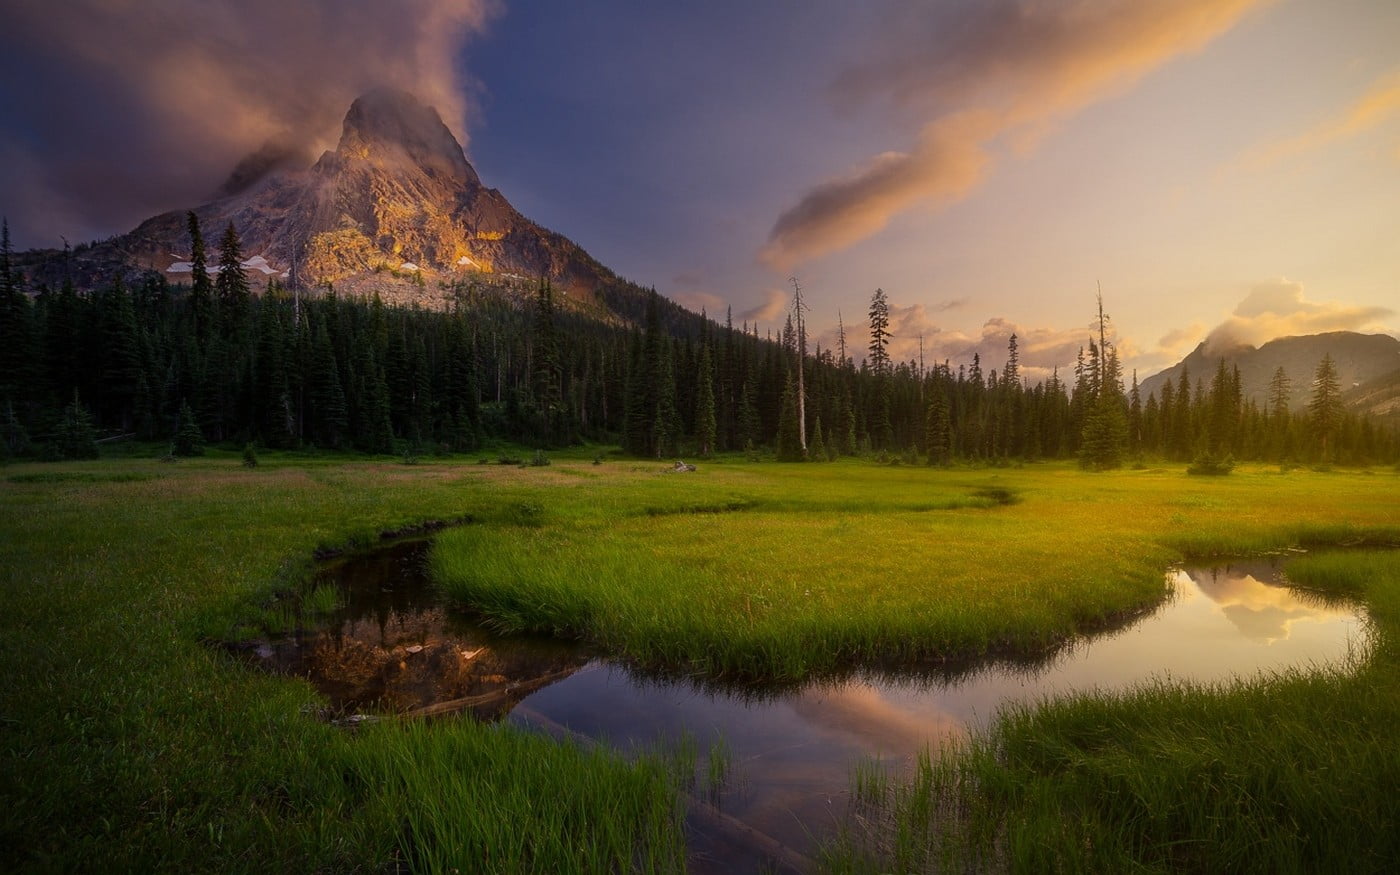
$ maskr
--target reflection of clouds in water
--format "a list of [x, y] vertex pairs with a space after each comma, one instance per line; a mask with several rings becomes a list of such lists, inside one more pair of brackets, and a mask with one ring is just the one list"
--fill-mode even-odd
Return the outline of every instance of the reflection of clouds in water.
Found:
[[1247, 571], [1227, 569], [1198, 570], [1193, 574], [1179, 571], [1179, 577], [1187, 577], [1196, 587], [1181, 586], [1179, 592], [1196, 588], [1218, 606], [1221, 612], [1247, 639], [1270, 643], [1288, 638], [1294, 624], [1300, 622], [1319, 622], [1345, 618], [1355, 611], [1341, 606], [1330, 607], [1320, 603], [1310, 604], [1302, 600], [1289, 588], [1262, 582]]
[[792, 704], [793, 710], [812, 725], [826, 731], [856, 737], [868, 748], [889, 751], [908, 751], [918, 749], [931, 741], [967, 735], [967, 727], [963, 720], [935, 708], [913, 712], [889, 700], [880, 690], [851, 684], [835, 688], [813, 688], [796, 697]]

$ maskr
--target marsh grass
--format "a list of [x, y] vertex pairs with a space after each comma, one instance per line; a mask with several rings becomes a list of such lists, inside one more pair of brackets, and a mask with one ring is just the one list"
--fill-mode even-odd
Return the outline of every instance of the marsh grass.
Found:
[[[1396, 482], [1390, 474], [1239, 469], [1229, 479], [1187, 478], [1177, 470], [1089, 476], [1055, 465], [1020, 470], [886, 468], [847, 460], [825, 465], [708, 464], [685, 476], [663, 475], [654, 464], [591, 466], [595, 447], [554, 454], [549, 468], [499, 466], [425, 459], [413, 466], [343, 456], [265, 451], [256, 469], [242, 469], [236, 450], [163, 465], [153, 455], [53, 465], [18, 464], [0, 482], [0, 857], [10, 870], [393, 871], [606, 871], [680, 868], [676, 776], [696, 773], [643, 757], [633, 763], [511, 731], [449, 720], [343, 731], [315, 719], [321, 703], [307, 683], [250, 672], [208, 641], [235, 638], [304, 582], [316, 550], [378, 543], [381, 535], [428, 521], [470, 517], [478, 521], [443, 538], [442, 562], [473, 563], [496, 556], [515, 582], [468, 573], [472, 586], [493, 593], [500, 625], [553, 628], [614, 644], [618, 652], [754, 674], [806, 675], [880, 654], [895, 658], [998, 643], [1036, 642], [1161, 597], [1161, 569], [1193, 545], [1225, 552], [1312, 542], [1397, 541]], [[1357, 673], [1373, 686], [1337, 692], [1345, 677], [1304, 677], [1285, 682], [1299, 689], [1295, 711], [1354, 750], [1355, 766], [1339, 754], [1341, 804], [1298, 805], [1308, 836], [1337, 836], [1338, 847], [1358, 833], [1394, 819], [1391, 765], [1370, 754], [1366, 745], [1394, 737], [1395, 661]], [[1254, 757], [1255, 783], [1219, 771], [1220, 788], [1202, 791], [1189, 761], [1175, 759], [1176, 779], [1200, 792], [1230, 794], [1231, 781], [1267, 799], [1281, 757], [1306, 755], [1307, 735], [1291, 730], [1287, 747]], [[1203, 731], [1255, 702], [1197, 693]], [[1400, 617], [1400, 586], [1362, 591], [1379, 623]], [[1115, 731], [1130, 738], [1136, 724], [1083, 721], [1109, 752]], [[1153, 749], [1124, 741], [1117, 771], [1154, 770], [1138, 761]], [[1329, 588], [1332, 571], [1295, 566], [1298, 583]], [[1141, 818], [1110, 822], [1135, 853]], [[1023, 498], [1016, 505], [977, 496], [982, 487], [1011, 488]], [[918, 844], [918, 818], [911, 820], [906, 847]], [[1376, 648], [1393, 654], [1394, 636], [1386, 632]], [[724, 514], [687, 510], [739, 503]]]
[[417, 724], [369, 726], [347, 756], [354, 779], [368, 786], [393, 788], [386, 798], [376, 799], [377, 814], [397, 827], [391, 852], [414, 872], [679, 872], [684, 870], [684, 845], [676, 766], [663, 755], [643, 754], [627, 761], [599, 747], [586, 748], [504, 728], [478, 728], [475, 732], [444, 731], [439, 727]]
[[1044, 652], [1074, 634], [1159, 602], [1166, 593], [1162, 570], [1176, 559], [1262, 552], [1290, 545], [1400, 542], [1391, 499], [1374, 479], [1346, 477], [1358, 500], [1346, 503], [1322, 476], [1280, 483], [1257, 471], [1205, 482], [1173, 472], [1136, 472], [1096, 479], [1058, 468], [976, 472], [907, 471], [843, 463], [784, 478], [771, 467], [757, 469], [746, 491], [714, 494], [731, 471], [688, 489], [662, 489], [640, 479], [633, 493], [639, 503], [620, 503], [601, 486], [592, 505], [553, 505], [536, 520], [510, 520], [444, 533], [432, 551], [432, 572], [451, 598], [470, 606], [503, 632], [530, 631], [581, 639], [645, 668], [742, 681], [785, 682], [848, 670], [998, 654]]

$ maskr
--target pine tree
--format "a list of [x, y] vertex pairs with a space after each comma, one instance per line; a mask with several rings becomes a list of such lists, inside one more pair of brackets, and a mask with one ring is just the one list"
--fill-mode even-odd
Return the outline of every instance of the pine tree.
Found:
[[215, 292], [219, 303], [221, 327], [225, 337], [238, 337], [243, 333], [251, 292], [249, 283], [243, 271], [240, 239], [231, 221], [227, 226], [220, 243], [219, 273], [215, 281]]
[[775, 451], [777, 460], [781, 462], [800, 462], [805, 460], [805, 455], [801, 444], [797, 419], [796, 391], [790, 374], [784, 385], [777, 433]]
[[858, 446], [857, 435], [857, 422], [854, 408], [851, 402], [849, 391], [843, 393], [841, 404], [841, 438], [839, 442], [839, 450], [842, 455], [851, 456], [856, 455]]
[[739, 438], [742, 444], [746, 449], [761, 444], [759, 415], [753, 399], [756, 393], [754, 377], [750, 375], [743, 384], [741, 391], [739, 409]]
[[309, 391], [312, 406], [315, 438], [320, 445], [331, 448], [340, 448], [348, 427], [348, 410], [338, 371], [338, 367], [328, 330], [324, 321], [320, 321], [317, 325], [313, 344]]
[[814, 422], [813, 438], [808, 450], [808, 456], [809, 460], [819, 462], [827, 461], [829, 457], [821, 426], [821, 420], [819, 415]]
[[887, 297], [881, 288], [877, 288], [872, 296], [869, 311], [870, 337], [868, 350], [871, 370], [878, 375], [883, 375], [889, 370], [890, 362], [888, 352], [889, 328], [889, 309]]
[[30, 450], [30, 439], [28, 433], [23, 424], [15, 414], [13, 403], [6, 399], [3, 414], [0, 414], [0, 458], [7, 459], [24, 454]]
[[0, 220], [0, 403], [23, 404], [34, 392], [34, 373], [36, 332], [30, 300], [21, 287], [20, 276], [13, 270], [11, 244], [7, 220]]
[[190, 309], [195, 328], [195, 335], [201, 341], [205, 340], [213, 333], [213, 287], [208, 273], [206, 249], [198, 218], [191, 210], [187, 215], [188, 228], [191, 244], [191, 274]]
[[710, 346], [707, 344], [702, 347], [698, 377], [697, 400], [695, 419], [698, 451], [701, 458], [709, 458], [716, 449], [716, 429], [715, 400]]
[[176, 456], [189, 457], [203, 455], [205, 443], [203, 434], [196, 417], [188, 402], [184, 401], [181, 405], [178, 424], [172, 445], [172, 454]]
[[1291, 395], [1291, 381], [1282, 365], [1277, 368], [1271, 378], [1269, 389], [1269, 415], [1277, 422], [1286, 422], [1288, 417]]
[[1326, 464], [1336, 452], [1329, 444], [1339, 428], [1343, 410], [1340, 398], [1339, 382], [1335, 366], [1328, 352], [1319, 363], [1314, 377], [1312, 398], [1309, 405], [1312, 429], [1320, 442], [1321, 460]]
[[677, 454], [681, 428], [677, 404], [673, 360], [674, 345], [661, 337], [656, 376], [657, 400], [652, 425], [654, 456], [660, 458]]
[[1143, 450], [1144, 413], [1136, 371], [1134, 368], [1129, 399], [1128, 424], [1128, 452], [1134, 457], [1139, 456]]
[[548, 279], [542, 277], [538, 283], [533, 329], [533, 396], [539, 425], [537, 429], [546, 444], [555, 440], [562, 411], [561, 368], [555, 325], [555, 312], [552, 287]]
[[1090, 392], [1092, 398], [1081, 433], [1079, 463], [1084, 469], [1101, 471], [1121, 467], [1128, 440], [1128, 425], [1121, 385], [1120, 367], [1116, 352], [1107, 341], [1107, 324], [1110, 318], [1104, 313], [1101, 293], [1098, 298], [1097, 324], [1099, 337], [1099, 343], [1090, 342], [1092, 377]]
[[1003, 382], [1009, 386], [1019, 386], [1020, 381], [1019, 364], [1019, 357], [1017, 335], [1013, 333], [1009, 338], [1008, 347], [1008, 360], [1003, 372]]
[[55, 450], [58, 456], [63, 459], [90, 459], [100, 457], [91, 415], [81, 401], [75, 390], [72, 403], [65, 408], [57, 432]]
[[942, 391], [936, 390], [932, 394], [926, 415], [925, 436], [929, 465], [947, 466], [951, 459], [951, 423], [947, 401]]

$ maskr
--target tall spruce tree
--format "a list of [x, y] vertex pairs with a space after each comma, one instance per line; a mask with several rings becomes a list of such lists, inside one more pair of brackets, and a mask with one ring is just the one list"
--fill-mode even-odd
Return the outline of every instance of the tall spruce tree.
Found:
[[795, 385], [790, 374], [784, 384], [776, 440], [775, 451], [777, 460], [783, 462], [800, 462], [805, 460], [805, 453], [801, 443], [799, 432]]
[[932, 394], [927, 408], [925, 427], [925, 439], [928, 465], [947, 466], [951, 459], [951, 423], [947, 401], [942, 390], [935, 390]]
[[1343, 410], [1340, 398], [1339, 379], [1330, 353], [1325, 353], [1316, 370], [1313, 383], [1313, 393], [1309, 405], [1312, 431], [1320, 443], [1320, 457], [1323, 462], [1329, 462], [1336, 453], [1332, 441], [1341, 423]]
[[190, 312], [195, 328], [196, 338], [201, 342], [206, 340], [214, 333], [214, 293], [207, 267], [206, 247], [198, 218], [191, 210], [187, 215], [187, 224], [191, 248], [191, 265]]
[[238, 338], [243, 334], [251, 295], [251, 287], [243, 271], [240, 239], [231, 221], [227, 226], [220, 242], [219, 272], [214, 284], [215, 292], [219, 306], [221, 330], [225, 337]]
[[698, 377], [697, 400], [695, 418], [698, 455], [702, 458], [708, 458], [715, 452], [717, 429], [713, 375], [710, 346], [706, 344], [702, 346]]

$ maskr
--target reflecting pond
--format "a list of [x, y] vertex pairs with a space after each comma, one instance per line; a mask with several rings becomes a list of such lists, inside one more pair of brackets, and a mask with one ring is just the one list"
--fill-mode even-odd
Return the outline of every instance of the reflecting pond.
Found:
[[[689, 825], [692, 871], [765, 871], [774, 864], [800, 867], [821, 836], [846, 814], [851, 765], [874, 757], [897, 771], [923, 750], [987, 724], [1000, 706], [1078, 690], [1119, 690], [1152, 678], [1213, 682], [1296, 666], [1334, 664], [1368, 647], [1368, 624], [1356, 604], [1325, 600], [1282, 584], [1281, 560], [1259, 560], [1169, 571], [1171, 595], [1159, 609], [1076, 639], [1051, 654], [902, 672], [859, 673], [780, 691], [732, 689], [648, 676], [591, 654], [585, 647], [540, 638], [495, 636], [441, 605], [424, 571], [427, 542], [420, 540], [324, 567], [317, 582], [337, 586], [343, 606], [315, 630], [252, 644], [252, 659], [274, 670], [311, 678], [342, 719], [370, 708], [415, 716], [461, 711], [567, 737], [604, 743], [623, 749], [692, 743], [697, 751], [697, 795]], [[711, 752], [724, 761], [710, 769]]]

